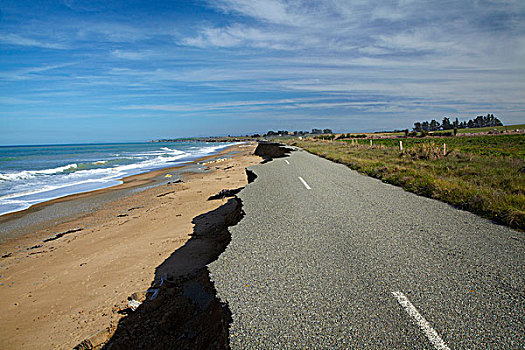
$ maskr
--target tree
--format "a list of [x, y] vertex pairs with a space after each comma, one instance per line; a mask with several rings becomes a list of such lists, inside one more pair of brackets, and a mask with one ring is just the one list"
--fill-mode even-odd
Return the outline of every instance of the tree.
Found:
[[433, 119], [430, 123], [429, 128], [430, 131], [436, 131], [440, 129], [440, 123]]
[[332, 134], [333, 133], [331, 129], [323, 129], [323, 133], [326, 134]]
[[421, 122], [417, 122], [413, 124], [415, 125], [414, 126], [413, 131], [417, 132], [421, 132], [422, 130], [422, 126]]
[[478, 128], [480, 128], [484, 126], [484, 117], [482, 116], [478, 116], [474, 119], [473, 123], [473, 127]]
[[423, 131], [427, 131], [427, 133], [430, 129], [429, 123], [428, 121], [424, 121], [422, 124], [422, 127]]
[[442, 129], [444, 130], [448, 130], [453, 129], [454, 126], [453, 126], [448, 117], [444, 117], [442, 123]]

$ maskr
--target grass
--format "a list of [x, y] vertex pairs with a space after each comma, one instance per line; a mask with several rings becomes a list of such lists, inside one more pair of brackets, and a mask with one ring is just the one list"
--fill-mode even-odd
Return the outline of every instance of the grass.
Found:
[[[488, 132], [496, 130], [500, 132], [510, 130], [521, 130], [525, 129], [525, 124], [518, 124], [514, 125], [510, 125], [493, 127], [473, 128], [459, 129], [457, 130], [458, 134], [471, 133], [477, 133]], [[371, 136], [377, 135], [388, 136], [404, 136], [404, 132], [381, 132], [377, 133], [367, 133]], [[438, 131], [434, 131], [431, 133], [437, 134], [449, 132], [453, 132], [453, 130], [440, 130]], [[408, 129], [411, 131], [411, 128]]]
[[[298, 146], [310, 152], [347, 165], [351, 168], [388, 183], [400, 186], [411, 192], [442, 201], [520, 230], [525, 230], [525, 134], [460, 137], [445, 137], [437, 139], [415, 138], [402, 139], [404, 150], [399, 149], [399, 139], [375, 139], [371, 148], [369, 140], [337, 141], [287, 140], [286, 143]], [[443, 153], [443, 143], [447, 144], [447, 154]]]
[[[458, 129], [458, 133], [476, 133], [487, 132], [495, 130], [499, 131], [514, 130], [518, 129], [520, 130], [525, 129], [525, 124], [518, 124], [516, 125], [500, 126], [492, 127], [474, 128]], [[454, 131], [452, 130], [447, 130], [443, 131], [437, 131], [434, 133], [450, 132]]]

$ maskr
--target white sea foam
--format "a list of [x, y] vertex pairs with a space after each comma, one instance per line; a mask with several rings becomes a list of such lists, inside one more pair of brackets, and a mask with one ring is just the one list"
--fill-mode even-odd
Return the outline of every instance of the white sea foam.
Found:
[[166, 147], [161, 147], [161, 151], [162, 150], [169, 153], [176, 154], [187, 154], [186, 152], [175, 149], [171, 149]]
[[10, 173], [0, 173], [0, 180], [9, 181], [17, 180], [22, 179], [28, 179], [32, 178], [36, 176], [49, 175], [55, 174], [62, 173], [67, 170], [74, 170], [79, 166], [75, 163], [72, 164], [70, 164], [56, 168], [39, 170], [26, 170], [18, 172]]
[[122, 178], [141, 173], [174, 165], [216, 152], [233, 144], [205, 144], [200, 147], [192, 145], [182, 145], [181, 149], [162, 147], [156, 149], [133, 151], [124, 150], [120, 152], [107, 153], [107, 158], [96, 156], [100, 160], [87, 159], [79, 160], [74, 163], [39, 170], [5, 171], [0, 172], [0, 215], [10, 212], [26, 209], [34, 204], [76, 193], [84, 192], [116, 185], [120, 183]]

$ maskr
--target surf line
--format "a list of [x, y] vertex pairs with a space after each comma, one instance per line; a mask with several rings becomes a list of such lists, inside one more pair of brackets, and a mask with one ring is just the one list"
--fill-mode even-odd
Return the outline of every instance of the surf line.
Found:
[[419, 312], [403, 293], [399, 291], [394, 291], [392, 293], [399, 303], [411, 317], [415, 320], [417, 325], [418, 325], [429, 340], [436, 350], [451, 350], [445, 343], [439, 335], [433, 328]]
[[306, 188], [306, 189], [311, 190], [311, 188], [302, 177], [298, 177], [299, 179], [303, 184]]

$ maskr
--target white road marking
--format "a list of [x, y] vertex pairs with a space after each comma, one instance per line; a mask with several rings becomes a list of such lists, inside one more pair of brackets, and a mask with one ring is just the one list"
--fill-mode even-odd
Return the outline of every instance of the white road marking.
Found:
[[298, 177], [299, 179], [303, 184], [306, 188], [306, 189], [311, 190], [311, 188], [302, 177]]
[[289, 160], [283, 160], [287, 163], [285, 164], [291, 164], [287, 161]]
[[394, 291], [392, 293], [399, 303], [412, 318], [414, 318], [417, 324], [422, 330], [436, 350], [449, 350], [451, 349], [447, 346], [439, 335], [425, 319], [418, 311], [403, 293], [399, 291]]

